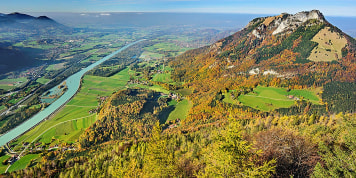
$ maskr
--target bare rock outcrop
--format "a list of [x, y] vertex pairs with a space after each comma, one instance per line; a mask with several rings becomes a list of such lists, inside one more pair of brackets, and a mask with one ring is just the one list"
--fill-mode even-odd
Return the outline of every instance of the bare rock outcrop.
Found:
[[290, 13], [286, 18], [282, 20], [282, 19], [275, 21], [275, 25], [278, 25], [277, 29], [271, 34], [275, 35], [284, 32], [288, 31], [292, 31], [294, 30], [307, 21], [313, 19], [319, 20], [320, 22], [324, 22], [325, 20], [325, 19], [321, 12], [317, 10], [314, 10], [310, 11], [306, 11], [300, 12], [294, 15], [290, 15]]

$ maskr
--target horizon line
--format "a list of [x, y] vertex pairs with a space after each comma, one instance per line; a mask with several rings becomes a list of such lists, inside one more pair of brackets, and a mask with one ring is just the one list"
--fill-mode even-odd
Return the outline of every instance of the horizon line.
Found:
[[[5, 14], [18, 13], [76, 13], [80, 14], [91, 13], [168, 13], [187, 14], [241, 14], [260, 15], [278, 15], [283, 13], [294, 14], [296, 13], [292, 13], [284, 12], [277, 14], [279, 13], [274, 14], [268, 13], [256, 13], [250, 12], [252, 13], [240, 12], [196, 12], [176, 11], [76, 11], [78, 12], [72, 11], [22, 11], [24, 12], [18, 11], [14, 11], [12, 12], [0, 12], [1, 13]], [[356, 17], [356, 14], [355, 16], [351, 15], [324, 15], [324, 12], [323, 14], [324, 16], [329, 17]]]

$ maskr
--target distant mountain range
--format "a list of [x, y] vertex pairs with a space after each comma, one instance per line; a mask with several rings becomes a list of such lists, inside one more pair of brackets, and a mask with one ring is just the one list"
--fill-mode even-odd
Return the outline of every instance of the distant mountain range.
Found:
[[40, 63], [39, 58], [44, 55], [44, 50], [40, 49], [26, 48], [13, 46], [14, 43], [22, 42], [22, 41], [33, 38], [38, 39], [42, 37], [54, 37], [58, 35], [69, 34], [72, 32], [72, 29], [57, 22], [46, 16], [42, 16], [36, 17], [25, 14], [14, 12], [16, 13], [4, 14], [0, 13], [0, 33], [2, 40], [0, 43], [0, 74], [12, 71], [20, 68], [25, 67], [36, 65]]
[[17, 29], [23, 31], [33, 31], [31, 32], [39, 31], [44, 32], [42, 31], [47, 31], [51, 29], [56, 29], [56, 32], [62, 32], [66, 31], [67, 32], [71, 30], [70, 28], [58, 23], [50, 18], [46, 16], [42, 16], [36, 17], [16, 12], [15, 13], [5, 14], [0, 14], [0, 32], [4, 32], [6, 30], [12, 30]]

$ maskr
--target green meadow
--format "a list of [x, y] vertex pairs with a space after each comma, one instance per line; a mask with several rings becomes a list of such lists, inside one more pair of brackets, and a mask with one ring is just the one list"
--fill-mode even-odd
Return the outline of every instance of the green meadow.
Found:
[[47, 79], [43, 77], [39, 78], [35, 81], [42, 84], [44, 84], [50, 81], [50, 79]]
[[129, 87], [136, 87], [146, 89], [152, 90], [157, 92], [161, 92], [167, 94], [168, 94], [171, 92], [166, 89], [158, 85], [152, 85], [152, 86], [137, 84], [131, 84], [133, 85], [129, 85]]
[[226, 93], [223, 93], [224, 98], [223, 99], [224, 102], [236, 105], [239, 105], [240, 104], [238, 100], [232, 98], [231, 93], [231, 91], [230, 91]]
[[9, 172], [10, 172], [26, 168], [26, 167], [30, 162], [31, 160], [39, 158], [40, 154], [28, 154], [24, 156], [19, 160], [17, 161], [13, 164], [11, 166], [8, 171]]
[[5, 165], [1, 164], [3, 161], [8, 159], [9, 158], [11, 157], [7, 155], [3, 155], [5, 156], [1, 156], [0, 159], [0, 174], [5, 173], [6, 169], [7, 169], [8, 165]]
[[185, 119], [187, 116], [190, 109], [193, 105], [190, 101], [185, 99], [181, 101], [176, 104], [174, 102], [176, 100], [172, 100], [173, 103], [170, 104], [175, 104], [174, 106], [175, 108], [169, 115], [167, 121], [175, 120], [175, 119], [179, 118], [181, 120]]
[[[315, 104], [319, 104], [319, 99], [313, 91], [309, 90], [292, 90], [288, 92], [286, 88], [266, 87], [258, 86], [251, 92], [245, 95], [238, 96], [238, 101], [247, 106], [263, 111], [269, 111], [280, 108], [286, 108], [290, 107], [294, 104], [296, 100], [301, 99], [309, 101]], [[237, 101], [232, 99], [230, 95], [225, 95], [224, 101], [230, 103], [234, 104], [238, 104]], [[293, 95], [293, 98], [289, 98], [289, 96]]]
[[162, 43], [158, 43], [154, 45], [144, 48], [146, 51], [154, 53], [160, 53], [164, 51], [169, 52], [167, 53], [171, 56], [176, 56], [192, 48], [184, 48], [180, 47], [173, 43], [170, 43], [164, 42]]
[[162, 73], [158, 73], [154, 75], [153, 74], [152, 81], [167, 83], [174, 83], [174, 82], [171, 78], [171, 72], [173, 69], [171, 67], [167, 66], [160, 65], [159, 68], [161, 71], [162, 69]]
[[11, 79], [4, 79], [0, 80], [0, 89], [9, 90], [13, 89], [17, 87], [19, 87], [27, 82], [27, 78], [23, 77], [19, 78]]
[[3, 105], [0, 105], [0, 111], [5, 110], [7, 108]]
[[62, 63], [55, 64], [49, 65], [46, 69], [47, 71], [56, 70], [58, 70], [65, 67], [66, 62], [64, 62]]
[[168, 73], [159, 73], [154, 75], [152, 79], [152, 81], [161, 82], [168, 83], [172, 83], [173, 81], [171, 78], [171, 74], [170, 72]]

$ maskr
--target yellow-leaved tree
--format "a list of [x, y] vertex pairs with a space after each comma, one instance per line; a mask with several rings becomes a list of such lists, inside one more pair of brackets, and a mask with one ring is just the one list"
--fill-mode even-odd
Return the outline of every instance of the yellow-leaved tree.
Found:
[[275, 160], [270, 160], [272, 161], [262, 163], [258, 163], [258, 156], [260, 155], [260, 151], [253, 149], [252, 145], [242, 138], [239, 125], [235, 120], [231, 119], [227, 128], [213, 134], [213, 139], [211, 143], [204, 150], [204, 161], [206, 165], [205, 169], [199, 172], [199, 177], [269, 177], [274, 172], [275, 166]]

